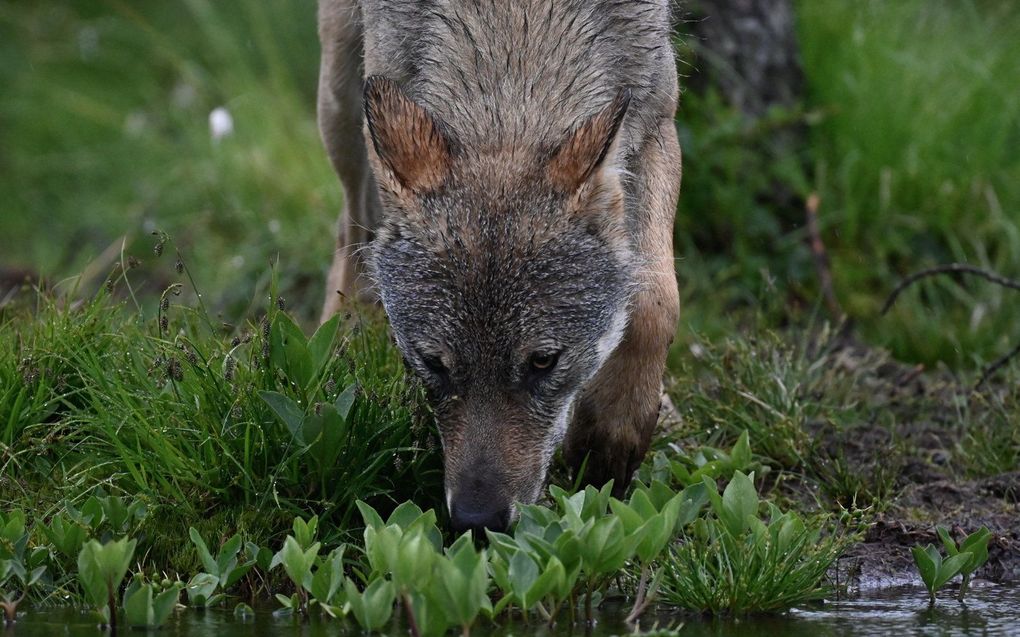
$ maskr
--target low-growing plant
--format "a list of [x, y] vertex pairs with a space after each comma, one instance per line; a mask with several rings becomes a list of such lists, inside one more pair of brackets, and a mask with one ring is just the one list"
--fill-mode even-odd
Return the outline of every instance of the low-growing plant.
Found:
[[466, 634], [480, 614], [491, 615], [492, 608], [488, 597], [489, 581], [487, 552], [475, 550], [470, 533], [463, 534], [444, 554], [442, 547], [442, 536], [436, 524], [435, 511], [424, 511], [410, 502], [403, 503], [384, 521], [375, 510], [364, 502], [358, 502], [365, 522], [364, 550], [368, 568], [364, 593], [358, 594], [356, 581], [349, 578], [345, 581], [348, 605], [363, 628], [373, 630], [371, 621], [384, 611], [375, 607], [388, 597], [390, 589], [378, 583], [388, 577], [392, 587], [392, 599], [399, 599], [410, 624], [419, 635], [442, 635], [450, 626], [459, 626]]
[[715, 479], [729, 480], [737, 470], [747, 473], [754, 471], [759, 477], [768, 472], [769, 467], [755, 460], [751, 451], [748, 430], [743, 430], [731, 450], [727, 451], [706, 445], [696, 447], [692, 453], [674, 452], [669, 454], [659, 451], [653, 454], [650, 463], [643, 464], [640, 473], [642, 478], [648, 482], [656, 480], [678, 484], [681, 488], [700, 484], [705, 476]]
[[281, 564], [296, 590], [290, 597], [280, 594], [275, 596], [287, 612], [307, 612], [311, 607], [316, 605], [333, 618], [347, 614], [340, 596], [344, 582], [344, 555], [347, 545], [341, 545], [323, 557], [319, 555], [321, 544], [315, 540], [318, 526], [317, 515], [306, 521], [300, 517], [295, 518], [293, 525], [293, 535], [288, 535], [281, 550], [273, 556], [268, 565], [270, 570]]
[[946, 551], [948, 557], [944, 558], [937, 548], [929, 543], [926, 547], [916, 546], [911, 549], [915, 564], [928, 593], [930, 606], [935, 604], [937, 591], [957, 575], [963, 575], [958, 597], [961, 602], [964, 598], [972, 573], [988, 560], [988, 545], [991, 535], [988, 529], [984, 527], [969, 535], [958, 545], [944, 527], [937, 527], [937, 533]]
[[948, 555], [952, 556], [962, 553], [971, 553], [971, 559], [960, 570], [962, 580], [958, 595], [958, 600], [963, 601], [969, 586], [971, 576], [975, 571], [986, 563], [988, 559], [988, 545], [991, 538], [991, 534], [987, 527], [982, 527], [977, 531], [968, 535], [957, 545], [946, 528], [939, 526], [936, 530]]
[[646, 608], [658, 585], [658, 576], [652, 578], [652, 588], [647, 588], [651, 563], [674, 536], [676, 530], [693, 519], [703, 504], [700, 485], [678, 494], [657, 481], [648, 487], [639, 484], [628, 504], [610, 497], [611, 483], [598, 490], [591, 486], [572, 495], [556, 487], [549, 489], [558, 506], [555, 510], [533, 505], [521, 507], [521, 517], [513, 536], [488, 532], [492, 553], [491, 566], [494, 581], [505, 595], [495, 607], [496, 613], [514, 602], [525, 612], [533, 609], [552, 624], [563, 605], [583, 592], [586, 621], [591, 622], [593, 607], [603, 596], [605, 588], [629, 561], [635, 561], [641, 569], [636, 602], [629, 616], [632, 621]]
[[125, 590], [123, 604], [126, 624], [131, 627], [142, 628], [159, 628], [167, 621], [179, 601], [180, 591], [185, 587], [181, 581], [171, 581], [166, 579], [159, 583], [146, 582], [144, 576], [137, 574]]
[[694, 521], [705, 503], [704, 490], [700, 485], [692, 485], [682, 493], [674, 494], [661, 483], [655, 482], [650, 487], [638, 486], [628, 503], [614, 499], [610, 499], [610, 509], [621, 519], [626, 535], [637, 535], [643, 538], [636, 548], [634, 560], [641, 567], [634, 605], [626, 620], [629, 624], [634, 622], [653, 600], [665, 569], [661, 567], [652, 574], [651, 566], [675, 536], [676, 530], [684, 527]]
[[247, 574], [256, 564], [256, 559], [250, 555], [242, 563], [242, 541], [240, 535], [235, 534], [222, 545], [214, 559], [200, 533], [192, 526], [189, 530], [189, 535], [205, 571], [197, 574], [189, 581], [187, 588], [189, 601], [194, 605], [205, 607], [212, 606], [222, 600], [227, 590]]
[[392, 581], [383, 579], [376, 579], [360, 593], [354, 582], [348, 578], [344, 583], [347, 602], [355, 618], [360, 626], [367, 631], [377, 631], [388, 623], [392, 615], [395, 596], [395, 589]]
[[930, 606], [935, 604], [937, 591], [956, 575], [960, 573], [962, 569], [970, 560], [972, 555], [968, 552], [958, 553], [945, 559], [934, 545], [929, 544], [924, 547], [916, 546], [912, 548], [912, 554], [922, 580], [928, 592]]
[[5, 623], [15, 621], [18, 604], [23, 601], [29, 589], [37, 583], [46, 571], [46, 566], [40, 563], [44, 557], [45, 549], [28, 552], [29, 533], [26, 528], [26, 517], [23, 511], [15, 510], [8, 513], [0, 512], [0, 607], [3, 611]]
[[287, 536], [281, 550], [274, 556], [271, 568], [281, 564], [295, 587], [295, 592], [290, 597], [280, 594], [276, 594], [277, 598], [286, 609], [296, 612], [306, 611], [308, 607], [308, 593], [311, 588], [314, 567], [316, 563], [321, 545], [318, 541], [307, 548], [303, 548], [293, 536]]
[[309, 460], [307, 470], [311, 479], [325, 492], [350, 431], [348, 416], [353, 405], [358, 387], [356, 383], [349, 384], [332, 402], [315, 402], [314, 397], [320, 387], [325, 384], [328, 365], [339, 336], [339, 314], [333, 317], [318, 328], [310, 339], [306, 338], [300, 329], [289, 316], [280, 312], [273, 322], [270, 333], [269, 363], [279, 369], [291, 382], [291, 387], [296, 398], [277, 391], [263, 390], [260, 395], [291, 435], [294, 443], [305, 452]]
[[77, 519], [63, 512], [58, 512], [51, 517], [49, 523], [40, 526], [43, 533], [60, 556], [66, 560], [75, 560], [83, 544], [90, 537], [91, 529]]
[[[833, 528], [825, 535], [823, 523], [808, 524], [794, 512], [783, 512], [769, 502], [766, 517], [758, 516], [761, 503], [753, 483], [754, 475], [737, 471], [720, 496], [715, 481], [705, 476], [703, 482], [711, 507], [710, 514], [696, 520], [682, 536], [679, 544], [670, 550], [662, 593], [668, 602], [694, 611], [737, 615], [755, 612], [771, 612], [784, 610], [798, 603], [822, 598], [829, 590], [825, 575], [830, 566], [852, 542], [857, 529], [848, 532], [842, 527]], [[856, 524], [854, 517], [847, 513], [843, 523]]]
[[87, 598], [102, 619], [102, 624], [116, 626], [117, 608], [116, 598], [121, 584], [127, 572], [137, 544], [135, 539], [122, 538], [116, 541], [110, 541], [104, 544], [93, 539], [84, 544], [78, 556], [78, 576]]

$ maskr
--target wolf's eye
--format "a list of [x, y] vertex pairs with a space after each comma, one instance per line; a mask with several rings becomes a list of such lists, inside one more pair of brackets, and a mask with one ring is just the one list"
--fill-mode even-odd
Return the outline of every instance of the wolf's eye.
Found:
[[536, 352], [529, 358], [529, 363], [532, 370], [538, 372], [545, 372], [550, 370], [555, 366], [559, 356], [559, 352]]

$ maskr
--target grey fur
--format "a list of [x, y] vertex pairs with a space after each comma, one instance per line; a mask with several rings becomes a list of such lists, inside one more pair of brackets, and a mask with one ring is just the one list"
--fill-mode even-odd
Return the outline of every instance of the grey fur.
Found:
[[[593, 479], [615, 477], [621, 490], [649, 441], [665, 352], [676, 320], [676, 288], [672, 273], [671, 231], [679, 177], [679, 153], [672, 124], [677, 92], [667, 0], [320, 0], [323, 65], [320, 80], [320, 127], [348, 197], [332, 284], [349, 296], [365, 296], [370, 287], [359, 275], [367, 268], [408, 365], [424, 380], [439, 419], [446, 457], [447, 485], [455, 504], [470, 508], [534, 501], [543, 482], [551, 451], [564, 435], [552, 425], [565, 412], [580, 411], [570, 428], [575, 466], [588, 450], [596, 456]], [[364, 137], [350, 134], [363, 123], [352, 82], [359, 77], [384, 77], [430, 115], [422, 126], [435, 128], [452, 155], [442, 184], [410, 195], [390, 171], [375, 128], [391, 124], [372, 122]], [[597, 170], [577, 193], [550, 185], [551, 160], [593, 117], [611, 116], [620, 95], [629, 95], [596, 162]], [[622, 313], [631, 318], [620, 351], [599, 353], [613, 335], [614, 319]], [[375, 236], [366, 265], [357, 260], [351, 228], [359, 226], [365, 241]], [[551, 371], [535, 370], [533, 356], [559, 352]], [[634, 368], [634, 388], [610, 389], [631, 379], [605, 377]], [[328, 294], [324, 316], [338, 307]], [[352, 55], [362, 42], [363, 62]]]

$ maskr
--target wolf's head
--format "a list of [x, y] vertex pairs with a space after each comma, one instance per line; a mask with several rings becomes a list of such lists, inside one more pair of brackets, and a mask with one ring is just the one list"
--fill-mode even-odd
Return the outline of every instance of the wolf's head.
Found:
[[627, 325], [635, 258], [627, 239], [622, 185], [613, 163], [614, 143], [629, 100], [625, 92], [545, 149], [512, 144], [491, 148], [464, 148], [445, 124], [409, 98], [391, 81], [372, 77], [366, 87], [365, 106], [372, 149], [370, 153], [385, 216], [369, 260], [372, 273], [406, 364], [423, 380], [438, 419], [444, 449], [446, 494], [456, 529], [505, 528], [515, 514], [515, 502], [533, 503], [541, 491], [551, 456], [565, 435], [575, 399], [620, 342]]

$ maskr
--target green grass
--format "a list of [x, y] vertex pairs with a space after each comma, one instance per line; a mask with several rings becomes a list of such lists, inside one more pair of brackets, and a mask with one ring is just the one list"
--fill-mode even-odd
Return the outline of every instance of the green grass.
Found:
[[[900, 359], [970, 368], [1006, 352], [1020, 337], [1012, 318], [1020, 309], [1020, 296], [977, 281], [941, 278], [918, 286], [885, 319], [877, 315], [884, 298], [902, 276], [926, 266], [960, 260], [1015, 276], [1020, 273], [1020, 98], [1015, 88], [1020, 82], [1020, 8], [1008, 0], [932, 3], [921, 0], [850, 2], [839, 0], [805, 0], [796, 4], [806, 90], [805, 103], [787, 112], [777, 111], [750, 123], [726, 108], [714, 94], [684, 94], [679, 121], [685, 166], [677, 226], [678, 268], [689, 310], [684, 320], [699, 332], [718, 337], [741, 325], [741, 308], [761, 309], [771, 324], [803, 323], [818, 305], [816, 274], [807, 246], [804, 209], [775, 203], [777, 190], [800, 198], [817, 191], [821, 199], [820, 222], [832, 265], [836, 294], [866, 339], [890, 348]], [[806, 130], [806, 143], [792, 148], [775, 143], [791, 125]]]
[[969, 365], [1005, 352], [1020, 336], [1012, 317], [1020, 310], [1020, 296], [972, 281], [960, 286], [944, 281], [922, 286], [885, 321], [874, 317], [890, 282], [920, 267], [951, 261], [965, 261], [1017, 276], [1020, 270], [1020, 95], [1014, 88], [1020, 83], [1020, 9], [1014, 2], [968, 1], [946, 4], [909, 0], [894, 2], [802, 2], [798, 4], [805, 67], [809, 73], [809, 104], [825, 113], [812, 133], [823, 219], [832, 252], [835, 283], [850, 314], [863, 320], [865, 334], [903, 357], [930, 363], [941, 359], [953, 365]]
[[[321, 147], [313, 114], [318, 59], [314, 4], [278, 1], [253, 3], [195, 0], [178, 4], [82, 1], [51, 5], [5, 5], [0, 12], [0, 79], [5, 87], [0, 112], [5, 141], [0, 156], [0, 195], [5, 211], [0, 217], [0, 236], [4, 236], [3, 265], [30, 267], [52, 279], [75, 275], [127, 236], [129, 253], [147, 261], [150, 246], [144, 237], [155, 229], [170, 232], [189, 255], [189, 262], [214, 308], [234, 318], [243, 317], [255, 283], [264, 292], [268, 260], [280, 254], [288, 265], [281, 270], [281, 286], [287, 297], [295, 287], [317, 295], [332, 248], [331, 234], [340, 199], [340, 188]], [[219, 105], [230, 109], [235, 133], [215, 143], [209, 134], [208, 113]], [[99, 284], [114, 259], [99, 260]], [[37, 231], [41, 222], [48, 227], [44, 237]], [[306, 312], [314, 303], [298, 306]]]
[[[235, 327], [214, 325], [200, 309], [168, 303], [166, 325], [102, 294], [72, 309], [61, 308], [56, 300], [39, 297], [40, 308], [4, 313], [0, 319], [0, 458], [0, 491], [6, 504], [32, 503], [32, 511], [52, 511], [63, 501], [80, 502], [100, 484], [115, 492], [149, 498], [154, 535], [177, 538], [180, 525], [214, 516], [219, 524], [233, 529], [244, 515], [260, 534], [272, 534], [281, 518], [314, 511], [329, 523], [333, 533], [342, 534], [353, 527], [355, 499], [390, 504], [413, 496], [424, 504], [438, 505], [442, 490], [436, 440], [418, 387], [404, 379], [399, 358], [377, 318], [354, 316], [339, 328], [334, 344], [321, 350], [328, 360], [302, 375], [294, 371], [293, 344], [284, 345], [289, 319], [272, 304], [259, 321]], [[328, 430], [340, 438], [318, 440], [307, 427], [344, 392], [355, 399], [344, 423]], [[275, 391], [295, 402], [308, 421], [301, 436], [275, 415], [262, 394]], [[262, 520], [245, 512], [268, 512]]]

